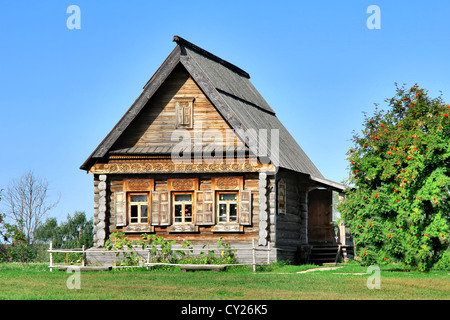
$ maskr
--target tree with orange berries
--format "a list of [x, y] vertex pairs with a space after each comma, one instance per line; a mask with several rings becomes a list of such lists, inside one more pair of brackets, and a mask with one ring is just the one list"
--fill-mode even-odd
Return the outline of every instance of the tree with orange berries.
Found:
[[372, 117], [365, 116], [362, 133], [355, 133], [352, 140], [353, 146], [348, 153], [352, 181], [355, 185], [346, 194], [345, 199], [338, 207], [345, 224], [349, 227], [355, 242], [357, 256], [364, 265], [390, 263], [395, 262], [400, 263], [407, 269], [429, 270], [433, 268], [449, 269], [450, 265], [449, 245], [448, 241], [450, 225], [450, 105], [444, 103], [442, 97], [430, 98], [427, 91], [415, 85], [409, 89], [397, 87], [396, 94], [392, 99], [386, 100], [389, 108], [385, 111], [376, 109]]

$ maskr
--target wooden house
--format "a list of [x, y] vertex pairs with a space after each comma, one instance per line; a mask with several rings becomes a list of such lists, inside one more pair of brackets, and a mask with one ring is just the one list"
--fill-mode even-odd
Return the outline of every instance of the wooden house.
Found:
[[[175, 35], [176, 46], [156, 72], [145, 85], [142, 92], [116, 125], [84, 163], [81, 168], [94, 176], [94, 201], [95, 247], [102, 247], [111, 232], [119, 231], [137, 239], [143, 232], [178, 240], [187, 239], [197, 245], [214, 244], [220, 236], [234, 248], [247, 247], [254, 242], [261, 247], [271, 246], [270, 260], [306, 258], [312, 244], [339, 244], [332, 224], [332, 191], [342, 192], [344, 186], [324, 178], [320, 172], [279, 120], [273, 110], [251, 83], [249, 74], [236, 66]], [[245, 261], [249, 256], [238, 251], [238, 257]], [[257, 258], [265, 259], [266, 253]]]

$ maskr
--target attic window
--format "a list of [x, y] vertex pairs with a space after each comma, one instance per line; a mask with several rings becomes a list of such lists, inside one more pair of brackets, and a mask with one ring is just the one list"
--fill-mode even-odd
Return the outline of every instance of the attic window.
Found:
[[192, 129], [193, 127], [193, 110], [194, 98], [188, 98], [182, 97], [184, 98], [175, 98], [176, 100], [176, 128]]

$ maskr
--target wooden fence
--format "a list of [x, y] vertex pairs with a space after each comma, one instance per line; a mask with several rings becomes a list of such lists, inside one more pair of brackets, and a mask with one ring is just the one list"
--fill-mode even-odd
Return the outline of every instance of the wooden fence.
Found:
[[[69, 267], [69, 253], [76, 253], [81, 254], [81, 267], [86, 267], [86, 256], [88, 252], [84, 246], [80, 249], [53, 249], [53, 242], [50, 242], [49, 251], [49, 268], [52, 273], [53, 268]], [[242, 247], [231, 250], [236, 251], [252, 250], [252, 263], [224, 264], [220, 266], [252, 265], [253, 269], [255, 273], [257, 264], [256, 259], [256, 251], [267, 251], [267, 264], [270, 264], [271, 244], [269, 240], [267, 248], [263, 247], [259, 247], [255, 245], [255, 240], [252, 240], [252, 247]], [[188, 265], [186, 264], [158, 263], [150, 263], [151, 254], [150, 252], [151, 248], [147, 248], [138, 250], [136, 251], [147, 251], [147, 261], [142, 264], [142, 266], [121, 266], [119, 267], [113, 266], [114, 268], [137, 267], [149, 267], [157, 265], [166, 265], [186, 267]], [[53, 265], [53, 253], [66, 253], [66, 265]], [[219, 252], [223, 250], [221, 249], [188, 248], [178, 248], [173, 251], [210, 251]], [[101, 249], [89, 249], [90, 253], [96, 252], [97, 253], [128, 253], [133, 252], [128, 250], [116, 251]], [[201, 266], [201, 264], [192, 264], [191, 266]]]

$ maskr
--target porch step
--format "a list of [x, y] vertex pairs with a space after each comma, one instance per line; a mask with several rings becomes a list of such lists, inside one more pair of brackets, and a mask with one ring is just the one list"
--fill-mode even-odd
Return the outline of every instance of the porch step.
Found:
[[336, 263], [337, 261], [338, 256], [339, 246], [335, 245], [313, 245], [310, 252], [308, 260], [308, 263], [313, 264], [321, 265], [327, 263]]

